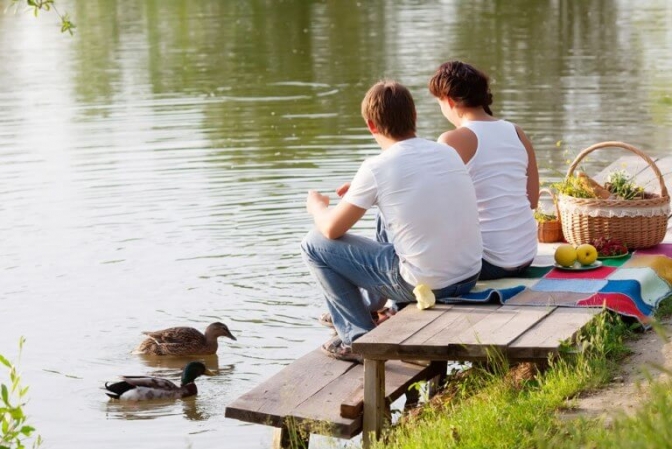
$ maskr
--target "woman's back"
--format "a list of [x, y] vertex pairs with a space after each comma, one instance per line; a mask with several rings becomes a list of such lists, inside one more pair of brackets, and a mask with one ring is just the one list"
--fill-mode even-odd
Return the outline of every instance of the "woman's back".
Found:
[[537, 229], [527, 192], [528, 153], [521, 141], [513, 124], [503, 120], [494, 121], [465, 121], [462, 126], [469, 129], [476, 135], [478, 142], [476, 151], [466, 165], [475, 187], [484, 249], [483, 258], [489, 263], [502, 267], [516, 267], [532, 260], [537, 253]]

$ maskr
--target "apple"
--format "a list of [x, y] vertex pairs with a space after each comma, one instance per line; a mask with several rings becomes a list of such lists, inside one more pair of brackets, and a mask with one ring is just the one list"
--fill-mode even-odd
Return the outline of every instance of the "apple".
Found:
[[577, 251], [572, 245], [568, 244], [562, 244], [556, 248], [554, 255], [554, 259], [559, 265], [567, 267], [571, 267], [577, 259]]
[[576, 247], [576, 252], [577, 260], [583, 265], [590, 265], [594, 263], [597, 259], [598, 255], [598, 251], [593, 245], [589, 244], [583, 244]]

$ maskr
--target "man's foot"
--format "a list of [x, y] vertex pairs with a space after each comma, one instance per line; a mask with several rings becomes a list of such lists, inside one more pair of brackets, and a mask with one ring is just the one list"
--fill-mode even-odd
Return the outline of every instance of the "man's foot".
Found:
[[[397, 312], [392, 308], [386, 307], [376, 312], [371, 312], [372, 319], [376, 325], [378, 325], [385, 321], [395, 314]], [[318, 320], [323, 326], [334, 328], [332, 317], [329, 312], [326, 312], [321, 314]]]
[[351, 346], [346, 346], [339, 337], [334, 337], [321, 346], [321, 349], [323, 353], [332, 358], [340, 360], [358, 363], [363, 363], [362, 356], [353, 352]]
[[397, 311], [394, 308], [390, 307], [383, 307], [385, 308], [379, 310], [376, 312], [377, 316], [377, 319], [373, 319], [377, 326], [378, 325], [385, 321], [396, 314]]
[[320, 315], [318, 319], [319, 323], [327, 327], [334, 328], [334, 326], [331, 314], [329, 312], [325, 312]]

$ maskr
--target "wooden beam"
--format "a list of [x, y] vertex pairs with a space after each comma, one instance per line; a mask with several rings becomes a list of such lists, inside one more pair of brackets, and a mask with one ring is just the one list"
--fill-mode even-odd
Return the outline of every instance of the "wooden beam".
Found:
[[372, 442], [379, 438], [384, 424], [384, 418], [386, 414], [386, 407], [384, 394], [385, 376], [385, 361], [372, 360], [364, 359], [364, 405], [363, 428], [363, 449], [369, 449]]

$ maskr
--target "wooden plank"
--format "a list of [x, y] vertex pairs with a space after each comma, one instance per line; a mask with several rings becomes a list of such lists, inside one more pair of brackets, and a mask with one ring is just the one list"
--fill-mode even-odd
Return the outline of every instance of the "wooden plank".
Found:
[[226, 407], [224, 416], [248, 422], [264, 424], [279, 427], [283, 425], [284, 416], [289, 416], [296, 407], [337, 378], [358, 364], [336, 360], [326, 356], [318, 349], [305, 355], [260, 385], [251, 390]]
[[448, 360], [453, 354], [454, 350], [449, 344], [456, 342], [455, 337], [465, 330], [494, 313], [500, 306], [491, 306], [477, 305], [475, 306], [454, 306], [438, 319], [425, 329], [417, 328], [415, 333], [400, 344], [394, 345], [387, 345], [385, 341], [373, 342], [365, 346], [360, 352], [367, 357], [371, 354], [374, 358], [393, 359]]
[[480, 321], [457, 336], [457, 342], [463, 345], [483, 345], [503, 347], [510, 343], [549, 314], [555, 308], [551, 307], [502, 306], [485, 319]]
[[439, 335], [445, 334], [447, 328], [453, 330], [461, 328], [467, 328], [476, 324], [483, 319], [485, 319], [492, 313], [502, 307], [495, 305], [461, 305], [455, 307], [441, 317], [424, 328], [420, 329], [412, 336], [402, 342], [402, 346], [408, 346], [425, 345], [429, 342], [440, 339]]
[[561, 342], [574, 338], [578, 332], [598, 314], [602, 312], [602, 308], [578, 308], [558, 307], [551, 314], [524, 333], [507, 347], [507, 356], [511, 359], [522, 359], [545, 358], [550, 354], [557, 354]]
[[340, 416], [347, 418], [353, 419], [361, 413], [363, 409], [363, 405], [364, 389], [363, 383], [359, 383], [356, 387], [351, 393], [340, 405]]
[[384, 419], [386, 410], [385, 405], [384, 391], [385, 381], [385, 362], [377, 360], [370, 360], [364, 359], [364, 405], [363, 428], [363, 449], [369, 449], [373, 441], [376, 441], [380, 436], [384, 423]]
[[[275, 376], [239, 398], [227, 407], [225, 415], [231, 418], [283, 428], [290, 424], [300, 425], [311, 432], [343, 438], [351, 438], [361, 432], [362, 424], [364, 370], [362, 364], [348, 364], [351, 368], [326, 381], [324, 376], [317, 376], [315, 388], [311, 389], [312, 393], [307, 397], [297, 399], [296, 385], [284, 381], [294, 379], [301, 383], [307, 364], [314, 364], [318, 358], [327, 364], [320, 365], [328, 372], [337, 374], [344, 363], [327, 357], [319, 351], [313, 351], [285, 368]], [[400, 397], [413, 382], [429, 378], [435, 375], [433, 368], [396, 361], [386, 364], [385, 398], [388, 404]], [[359, 411], [351, 412], [352, 417], [341, 416], [341, 403], [344, 397], [352, 396], [357, 389], [361, 389], [354, 407]], [[280, 439], [286, 434], [280, 432], [275, 436]], [[278, 407], [278, 403], [284, 401], [281, 411]], [[315, 375], [312, 365], [308, 370]], [[336, 372], [333, 367], [340, 368]]]
[[384, 322], [379, 326], [353, 342], [353, 351], [360, 353], [359, 348], [364, 348], [371, 344], [376, 344], [380, 341], [393, 345], [403, 341], [425, 326], [438, 319], [445, 313], [454, 307], [451, 305], [440, 304], [430, 309], [421, 310], [411, 304], [391, 318]]
[[[409, 386], [414, 383], [421, 380], [427, 380], [440, 374], [437, 367], [433, 366], [425, 366], [397, 361], [388, 361], [385, 366], [385, 390], [386, 404], [390, 404], [406, 392]], [[360, 415], [363, 409], [364, 391], [361, 375], [364, 373], [358, 369], [354, 369], [345, 374], [346, 376], [352, 373], [360, 374], [357, 380], [357, 384], [350, 395], [343, 400], [340, 405], [340, 413], [342, 417], [353, 419]], [[349, 391], [342, 388], [338, 387], [340, 391]], [[313, 397], [319, 400], [317, 396]], [[336, 386], [334, 382], [332, 385]]]
[[448, 344], [447, 352], [451, 354], [458, 360], [465, 358], [474, 359], [487, 359], [491, 350], [496, 349], [504, 351], [509, 344], [549, 314], [554, 308], [538, 307], [503, 306], [468, 327], [452, 327], [445, 330], [426, 342], [426, 346], [438, 346]]
[[[357, 340], [353, 344], [353, 350], [363, 355], [367, 358], [388, 360], [405, 358], [431, 360], [429, 349], [424, 346], [425, 341], [448, 326], [463, 326], [464, 316], [471, 311], [475, 314], [483, 314], [483, 311], [490, 311], [495, 310], [500, 306], [462, 306], [438, 305], [431, 309], [421, 310], [414, 307], [407, 314], [400, 316], [405, 318], [397, 320], [393, 319], [389, 320], [391, 325], [383, 333], [382, 329], [387, 322]], [[398, 327], [403, 329], [399, 333], [395, 333], [394, 323], [399, 323]], [[411, 306], [401, 312], [405, 312]]]

